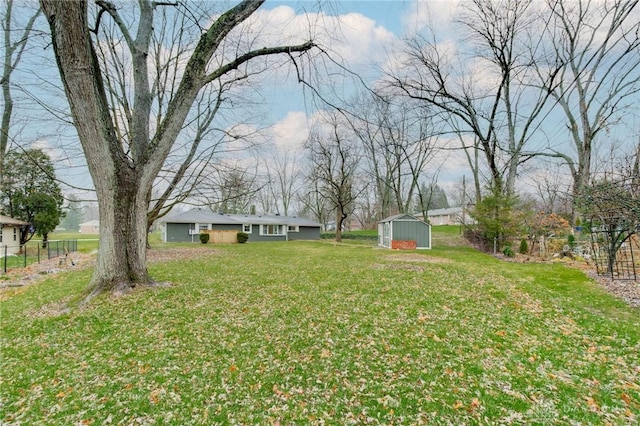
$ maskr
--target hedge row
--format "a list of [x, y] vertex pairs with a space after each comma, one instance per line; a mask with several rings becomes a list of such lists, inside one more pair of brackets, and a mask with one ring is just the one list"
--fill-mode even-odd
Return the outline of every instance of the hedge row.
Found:
[[[373, 241], [377, 241], [378, 238], [377, 235], [370, 235], [358, 233], [342, 232], [342, 239], [360, 240]], [[325, 232], [321, 234], [321, 239], [335, 239], [335, 232]]]

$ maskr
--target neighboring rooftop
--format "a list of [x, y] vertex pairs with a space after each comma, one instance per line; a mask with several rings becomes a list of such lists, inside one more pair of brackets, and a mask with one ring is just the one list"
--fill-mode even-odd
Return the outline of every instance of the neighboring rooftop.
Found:
[[289, 225], [318, 227], [322, 225], [320, 223], [303, 218], [292, 216], [268, 215], [230, 214], [217, 213], [206, 209], [195, 208], [185, 212], [163, 218], [159, 221], [165, 223], [200, 223], [223, 224], [284, 224]]
[[1, 215], [0, 216], [0, 224], [8, 225], [21, 226], [25, 226], [30, 224], [27, 222], [12, 218], [7, 216]]

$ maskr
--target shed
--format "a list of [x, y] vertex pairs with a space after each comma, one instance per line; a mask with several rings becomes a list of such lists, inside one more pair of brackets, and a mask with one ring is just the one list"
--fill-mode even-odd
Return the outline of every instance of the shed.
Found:
[[399, 214], [386, 218], [379, 222], [378, 227], [378, 245], [382, 247], [394, 249], [431, 249], [431, 226], [427, 223], [409, 214]]
[[29, 223], [6, 216], [0, 214], [0, 257], [7, 255], [12, 255], [18, 253], [20, 249], [20, 236], [22, 228], [27, 227], [30, 225]]

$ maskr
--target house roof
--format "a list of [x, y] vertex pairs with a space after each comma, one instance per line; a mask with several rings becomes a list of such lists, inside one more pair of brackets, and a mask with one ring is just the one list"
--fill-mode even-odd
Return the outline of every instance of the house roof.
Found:
[[191, 210], [164, 218], [159, 222], [168, 223], [200, 223], [223, 224], [250, 224], [254, 225], [266, 224], [315, 227], [321, 227], [321, 224], [307, 219], [293, 216], [267, 215], [224, 214], [220, 213], [216, 213], [206, 209], [195, 208]]
[[448, 208], [434, 209], [427, 212], [428, 216], [435, 216], [448, 215], [462, 213], [463, 209], [462, 207], [450, 207]]
[[0, 224], [4, 225], [25, 226], [29, 225], [29, 223], [27, 222], [12, 218], [7, 216], [1, 215], [0, 216]]
[[406, 213], [400, 213], [402, 214], [398, 214], [390, 216], [380, 221], [381, 223], [384, 222], [389, 222], [402, 219], [406, 219], [423, 222], [422, 220], [410, 214]]
[[99, 226], [99, 220], [93, 220], [85, 222], [79, 224], [79, 226]]

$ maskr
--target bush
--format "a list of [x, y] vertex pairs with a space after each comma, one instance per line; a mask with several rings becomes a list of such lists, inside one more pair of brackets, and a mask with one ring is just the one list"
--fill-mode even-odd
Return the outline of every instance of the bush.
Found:
[[528, 254], [529, 250], [527, 240], [523, 238], [524, 239], [521, 239], [519, 248], [518, 252], [521, 254]]
[[567, 242], [570, 248], [572, 249], [576, 247], [576, 240], [574, 235], [573, 234], [569, 234], [571, 235], [568, 235]]
[[476, 221], [469, 232], [465, 232], [465, 236], [473, 243], [478, 245], [488, 251], [494, 246], [494, 242], [502, 243], [507, 241], [519, 234], [519, 228], [521, 225], [521, 219], [517, 216], [515, 207], [518, 201], [517, 197], [503, 194], [500, 189], [491, 189], [489, 193], [481, 199], [470, 212], [471, 217]]
[[508, 245], [503, 249], [503, 253], [506, 257], [510, 257], [511, 258], [515, 256], [515, 253], [513, 249], [510, 245]]
[[[342, 232], [342, 240], [352, 240], [373, 241], [377, 241], [378, 237], [377, 233], [364, 233], [367, 231], [359, 231], [353, 232]], [[321, 239], [335, 239], [336, 233], [334, 232], [321, 232]]]
[[244, 243], [248, 240], [249, 236], [247, 233], [243, 232], [238, 232], [237, 235], [237, 239], [238, 243]]
[[207, 233], [200, 233], [199, 236], [200, 242], [203, 244], [207, 244], [210, 238], [210, 235]]

